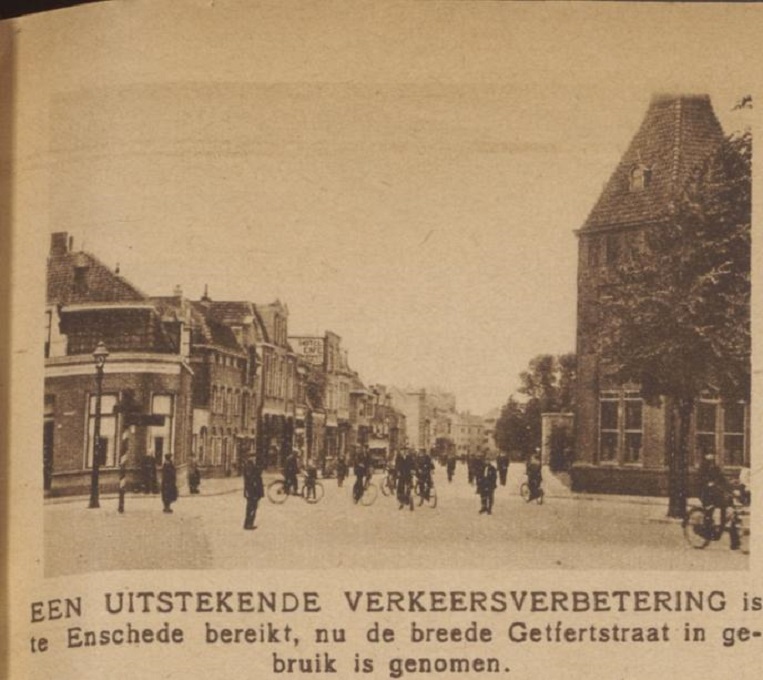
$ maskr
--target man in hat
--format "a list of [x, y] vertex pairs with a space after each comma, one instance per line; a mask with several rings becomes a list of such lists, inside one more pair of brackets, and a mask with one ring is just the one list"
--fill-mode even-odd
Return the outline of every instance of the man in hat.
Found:
[[161, 478], [161, 495], [164, 508], [163, 512], [168, 513], [172, 513], [171, 504], [177, 500], [178, 496], [176, 468], [172, 460], [172, 455], [167, 453], [162, 467]]
[[246, 499], [246, 507], [245, 518], [243, 528], [246, 530], [253, 530], [256, 528], [254, 523], [259, 501], [264, 495], [263, 481], [260, 466], [258, 465], [254, 454], [252, 453], [247, 459], [244, 465], [243, 475], [244, 481], [244, 496]]
[[478, 486], [478, 490], [481, 498], [481, 508], [478, 514], [492, 514], [492, 510], [494, 502], [495, 491], [497, 486], [497, 472], [496, 468], [491, 461], [486, 461]]

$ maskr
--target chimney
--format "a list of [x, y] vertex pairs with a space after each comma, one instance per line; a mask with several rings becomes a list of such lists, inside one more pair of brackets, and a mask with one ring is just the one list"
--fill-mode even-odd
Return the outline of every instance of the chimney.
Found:
[[67, 232], [56, 232], [51, 234], [50, 249], [50, 257], [58, 257], [66, 255], [70, 251], [71, 241]]
[[182, 297], [183, 293], [183, 290], [181, 285], [179, 284], [174, 285], [173, 294], [176, 297]]

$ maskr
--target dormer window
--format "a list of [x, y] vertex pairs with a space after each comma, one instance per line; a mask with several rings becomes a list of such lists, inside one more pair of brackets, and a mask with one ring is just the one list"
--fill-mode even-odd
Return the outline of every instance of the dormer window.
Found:
[[633, 192], [641, 191], [648, 187], [651, 180], [652, 170], [647, 165], [639, 164], [632, 168], [630, 175], [630, 191]]

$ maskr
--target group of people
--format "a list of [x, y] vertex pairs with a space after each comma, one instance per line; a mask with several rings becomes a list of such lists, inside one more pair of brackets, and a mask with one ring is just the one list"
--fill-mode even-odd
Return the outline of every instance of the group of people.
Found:
[[[173, 511], [171, 505], [178, 500], [177, 471], [171, 454], [167, 453], [164, 457], [160, 472], [160, 481], [157, 485], [156, 476], [156, 467], [154, 455], [144, 456], [142, 471], [143, 475], [143, 493], [160, 493], [163, 507], [163, 512], [170, 515]], [[129, 455], [126, 449], [120, 453], [118, 464], [119, 475], [118, 480], [118, 505], [117, 510], [122, 515], [125, 511], [125, 500], [127, 489], [127, 463]], [[194, 494], [199, 493], [200, 475], [194, 456], [191, 456], [188, 465], [188, 479], [190, 493]]]
[[424, 501], [429, 501], [433, 488], [432, 474], [434, 470], [434, 465], [431, 455], [425, 451], [417, 453], [411, 450], [404, 450], [398, 453], [393, 463], [389, 468], [387, 473], [394, 487], [400, 510], [407, 506], [413, 511], [413, 495], [415, 489]]

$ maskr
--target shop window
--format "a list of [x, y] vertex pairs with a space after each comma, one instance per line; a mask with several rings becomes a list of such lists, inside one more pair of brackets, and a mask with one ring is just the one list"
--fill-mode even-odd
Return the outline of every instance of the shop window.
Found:
[[165, 454], [169, 453], [173, 454], [173, 443], [172, 439], [173, 431], [173, 395], [168, 395], [157, 394], [152, 396], [152, 404], [151, 411], [152, 415], [162, 415], [164, 421], [162, 425], [152, 425], [149, 429], [149, 446], [158, 461], [162, 461]]
[[[117, 394], [102, 394], [101, 401], [100, 432], [101, 449], [103, 456], [100, 466], [107, 467], [116, 467], [117, 420], [114, 411], [118, 398]], [[85, 466], [91, 469], [93, 460], [94, 441], [97, 395], [90, 395], [89, 399], [87, 441]]]

